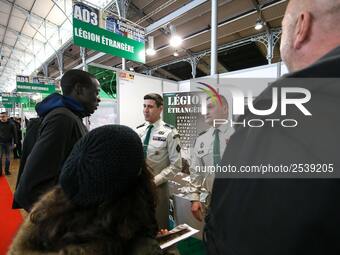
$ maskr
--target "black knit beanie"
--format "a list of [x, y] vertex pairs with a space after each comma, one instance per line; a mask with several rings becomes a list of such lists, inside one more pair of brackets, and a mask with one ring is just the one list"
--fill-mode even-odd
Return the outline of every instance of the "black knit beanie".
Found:
[[96, 205], [110, 199], [119, 198], [135, 185], [137, 178], [141, 173], [141, 169], [144, 162], [143, 151], [140, 137], [129, 127], [118, 125], [107, 125], [94, 129], [76, 143], [72, 151], [63, 166], [59, 180], [60, 185], [68, 198], [75, 204], [81, 206], [85, 206]]

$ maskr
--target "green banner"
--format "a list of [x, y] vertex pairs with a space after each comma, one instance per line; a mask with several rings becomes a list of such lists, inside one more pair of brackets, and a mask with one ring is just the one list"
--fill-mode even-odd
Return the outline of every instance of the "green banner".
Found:
[[2, 103], [6, 104], [7, 103], [11, 103], [9, 104], [16, 103], [22, 103], [24, 104], [29, 102], [29, 98], [27, 97], [10, 96], [2, 96]]
[[29, 98], [27, 97], [20, 97], [18, 98], [17, 98], [19, 103], [25, 104], [29, 103]]
[[14, 102], [15, 104], [16, 100], [15, 97], [9, 96], [2, 96], [2, 103], [4, 104], [9, 103], [13, 103]]
[[73, 38], [74, 44], [84, 47], [103, 52], [116, 56], [138, 62], [145, 63], [145, 45], [143, 42], [139, 42], [111, 32], [88, 23], [80, 21], [80, 20], [73, 18]]
[[20, 92], [37, 93], [50, 94], [55, 92], [55, 85], [51, 85], [39, 84], [23, 82], [17, 82], [16, 92]]
[[3, 106], [3, 108], [10, 109], [8, 108], [13, 108], [13, 104], [9, 103], [4, 103]]

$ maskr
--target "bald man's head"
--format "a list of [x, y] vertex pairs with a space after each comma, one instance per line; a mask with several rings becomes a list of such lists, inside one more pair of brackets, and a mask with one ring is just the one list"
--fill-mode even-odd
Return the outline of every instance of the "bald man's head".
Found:
[[334, 0], [330, 1], [326, 0], [290, 0], [288, 4], [282, 24], [281, 53], [282, 58], [290, 71], [296, 71], [305, 68], [316, 61], [331, 50], [340, 45], [340, 30], [337, 28], [340, 21], [340, 0]]

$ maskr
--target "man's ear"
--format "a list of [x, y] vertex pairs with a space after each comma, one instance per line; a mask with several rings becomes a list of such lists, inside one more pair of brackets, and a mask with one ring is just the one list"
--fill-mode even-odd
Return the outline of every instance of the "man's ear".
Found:
[[81, 95], [83, 92], [83, 88], [80, 83], [76, 83], [74, 87], [75, 94], [77, 95]]
[[296, 49], [300, 49], [302, 46], [309, 38], [310, 33], [312, 24], [312, 17], [311, 13], [307, 12], [303, 12], [299, 14], [297, 21], [295, 32], [294, 48]]

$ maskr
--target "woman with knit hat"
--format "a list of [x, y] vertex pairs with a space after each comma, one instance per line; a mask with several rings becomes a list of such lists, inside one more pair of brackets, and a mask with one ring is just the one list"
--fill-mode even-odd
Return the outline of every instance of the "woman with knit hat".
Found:
[[93, 130], [79, 141], [74, 147], [64, 165], [60, 175], [59, 184], [41, 198], [35, 205], [20, 229], [8, 253], [12, 255], [21, 254], [85, 254], [98, 255], [102, 254], [129, 255], [157, 255], [162, 253], [155, 238], [158, 228], [155, 217], [155, 197], [154, 184], [145, 164], [142, 145], [139, 136], [131, 129], [125, 126], [113, 125], [107, 125]]

